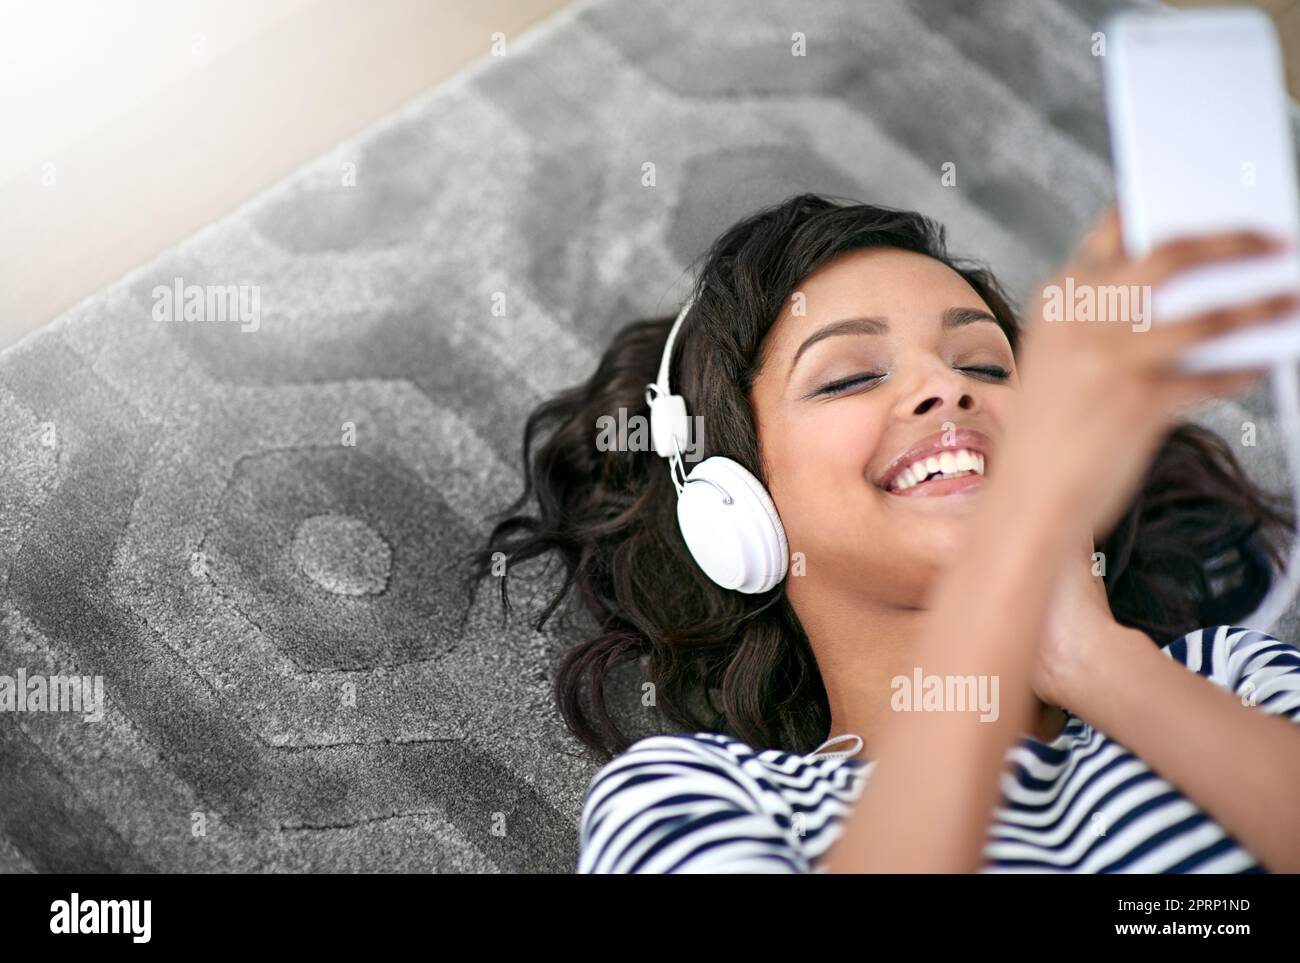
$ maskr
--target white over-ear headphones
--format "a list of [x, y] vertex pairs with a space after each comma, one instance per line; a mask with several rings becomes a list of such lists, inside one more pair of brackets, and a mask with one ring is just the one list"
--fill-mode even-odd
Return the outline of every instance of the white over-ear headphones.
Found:
[[677, 514], [680, 531], [695, 561], [709, 578], [721, 587], [749, 594], [763, 593], [777, 585], [787, 574], [788, 548], [785, 532], [771, 497], [754, 475], [729, 457], [713, 456], [702, 461], [687, 475], [682, 464], [682, 452], [688, 445], [690, 434], [684, 397], [670, 393], [669, 372], [675, 337], [694, 301], [689, 300], [678, 315], [668, 337], [656, 381], [646, 386], [646, 399], [651, 415], [651, 436], [657, 454], [669, 459], [670, 476], [677, 492]]

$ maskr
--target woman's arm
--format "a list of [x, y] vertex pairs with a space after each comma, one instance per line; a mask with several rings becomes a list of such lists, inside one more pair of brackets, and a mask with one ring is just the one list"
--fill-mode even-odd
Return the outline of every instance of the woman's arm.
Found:
[[1114, 635], [1088, 645], [1088, 657], [1075, 662], [1071, 675], [1062, 681], [1063, 702], [1074, 712], [1130, 750], [1197, 804], [1273, 872], [1300, 873], [1300, 726], [1286, 718], [1243, 703], [1241, 698], [1168, 657], [1144, 635], [1117, 626]]
[[1067, 508], [1057, 491], [1037, 484], [1033, 452], [1004, 450], [997, 478], [990, 479], [972, 524], [967, 545], [939, 584], [917, 654], [917, 664], [925, 675], [984, 675], [998, 678], [999, 713], [995, 721], [980, 721], [979, 712], [903, 712], [894, 717], [871, 754], [876, 763], [868, 783], [823, 863], [827, 872], [973, 872], [981, 866], [988, 828], [998, 801], [1007, 748], [1031, 727], [1034, 703], [1029, 678], [1053, 585], [1074, 535], [1059, 520]]

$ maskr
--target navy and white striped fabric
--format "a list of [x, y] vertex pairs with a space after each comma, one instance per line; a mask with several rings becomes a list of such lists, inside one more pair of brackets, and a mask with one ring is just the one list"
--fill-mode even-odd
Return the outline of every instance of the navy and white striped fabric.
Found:
[[[875, 761], [804, 756], [777, 750], [758, 751], [720, 733], [700, 733], [646, 737], [603, 766], [585, 792], [577, 873], [823, 873], [818, 860], [841, 831], [841, 821], [863, 788]], [[1267, 870], [1206, 814], [1120, 744], [1070, 713], [1065, 729], [1049, 744], [1027, 736], [1008, 750], [1009, 770], [1003, 775], [1002, 796], [985, 850], [984, 872], [1156, 873], [1259, 873]], [[1260, 709], [1300, 723], [1300, 650], [1268, 635], [1240, 626], [1201, 628], [1164, 645], [1160, 651]]]

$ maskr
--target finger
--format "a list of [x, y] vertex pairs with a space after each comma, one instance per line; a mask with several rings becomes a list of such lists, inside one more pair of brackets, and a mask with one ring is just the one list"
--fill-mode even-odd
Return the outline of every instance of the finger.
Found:
[[1241, 304], [1210, 310], [1182, 320], [1158, 321], [1145, 330], [1134, 333], [1142, 336], [1135, 338], [1136, 360], [1143, 363], [1162, 364], [1173, 364], [1181, 352], [1192, 345], [1227, 333], [1274, 320], [1300, 309], [1300, 292], [1290, 291]]
[[1269, 368], [1255, 368], [1245, 370], [1184, 375], [1171, 378], [1160, 391], [1170, 409], [1175, 410], [1185, 409], [1216, 398], [1229, 398], [1254, 388], [1269, 372]]
[[1158, 284], [1177, 273], [1199, 266], [1223, 260], [1261, 256], [1268, 253], [1275, 253], [1288, 247], [1291, 243], [1286, 239], [1253, 230], [1246, 230], [1172, 239], [1163, 243], [1135, 263], [1143, 283]]
[[1121, 223], [1117, 207], [1112, 205], [1098, 218], [1085, 234], [1080, 246], [1080, 252], [1085, 258], [1097, 263], [1105, 263], [1117, 260], [1123, 255], [1122, 234]]

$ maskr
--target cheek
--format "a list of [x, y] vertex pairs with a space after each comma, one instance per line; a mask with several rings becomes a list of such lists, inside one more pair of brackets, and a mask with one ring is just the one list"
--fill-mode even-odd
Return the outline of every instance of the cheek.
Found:
[[877, 459], [878, 433], [862, 413], [852, 416], [844, 405], [844, 414], [827, 412], [823, 417], [807, 419], [789, 432], [772, 467], [771, 490], [779, 511], [788, 528], [797, 529], [802, 536], [811, 537], [823, 529], [827, 532], [842, 531], [845, 524], [880, 511], [879, 493], [870, 482], [869, 467]]
[[880, 415], [867, 404], [867, 395], [857, 398], [843, 399], [828, 407], [815, 418], [810, 419], [801, 441], [810, 469], [818, 470], [826, 476], [827, 483], [842, 486], [857, 483], [870, 486], [869, 467], [880, 460], [883, 429]]
[[1018, 375], [1008, 386], [1010, 390], [1002, 390], [988, 393], [985, 403], [986, 408], [995, 425], [999, 427], [1003, 425], [1017, 403], [1021, 387]]

